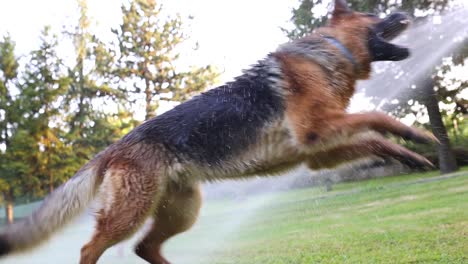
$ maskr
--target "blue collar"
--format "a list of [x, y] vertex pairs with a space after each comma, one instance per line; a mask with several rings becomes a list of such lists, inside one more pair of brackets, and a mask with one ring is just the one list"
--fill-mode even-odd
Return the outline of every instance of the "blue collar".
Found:
[[342, 54], [352, 63], [354, 67], [354, 71], [357, 72], [359, 68], [359, 66], [357, 62], [349, 49], [345, 47], [342, 43], [335, 38], [330, 36], [326, 36], [322, 35], [322, 36], [326, 41], [334, 46], [341, 51]]

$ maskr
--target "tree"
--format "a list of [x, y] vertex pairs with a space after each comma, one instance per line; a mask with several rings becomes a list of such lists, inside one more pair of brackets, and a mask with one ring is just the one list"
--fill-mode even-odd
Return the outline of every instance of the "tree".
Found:
[[19, 64], [17, 59], [14, 53], [15, 44], [9, 35], [5, 35], [0, 43], [0, 69], [2, 74], [0, 76], [0, 113], [2, 118], [0, 122], [0, 142], [4, 150], [9, 146], [9, 139], [10, 135], [9, 131], [11, 126], [12, 118], [13, 112], [12, 114], [11, 108], [13, 103], [12, 98], [11, 92], [9, 88], [13, 84], [17, 77]]
[[30, 150], [34, 143], [27, 135], [28, 133], [18, 127], [18, 121], [21, 116], [18, 110], [18, 101], [13, 95], [13, 91], [17, 88], [18, 82], [18, 69], [19, 65], [18, 60], [14, 53], [15, 43], [7, 34], [0, 43], [0, 190], [5, 206], [5, 210], [8, 223], [13, 223], [13, 205], [15, 197], [25, 193], [25, 189], [30, 187], [28, 179], [31, 171], [29, 166], [22, 160], [29, 156]]
[[[435, 11], [435, 13], [441, 13], [451, 0], [402, 0], [398, 1], [370, 0], [347, 0], [346, 2], [355, 10], [363, 12], [370, 12], [376, 14], [385, 14], [397, 10], [403, 10], [413, 15], [414, 15], [416, 10], [427, 10], [431, 9]], [[316, 0], [302, 0], [298, 8], [294, 8], [293, 7], [291, 21], [295, 27], [291, 30], [285, 29], [282, 30], [292, 39], [301, 37], [311, 32], [315, 28], [324, 25], [328, 19], [327, 13], [320, 13], [319, 11], [327, 6], [332, 1]]]
[[[436, 65], [432, 64], [428, 70], [424, 70], [420, 76], [415, 76], [412, 70], [416, 67], [425, 67], [428, 65], [411, 65], [388, 63], [386, 70], [380, 70], [385, 73], [392, 69], [397, 75], [402, 72], [406, 74], [405, 78], [399, 78], [405, 81], [408, 89], [412, 93], [403, 93], [395, 94], [393, 98], [386, 98], [387, 103], [383, 108], [389, 111], [396, 116], [402, 117], [408, 114], [412, 111], [412, 107], [416, 104], [424, 105], [428, 113], [433, 132], [438, 137], [442, 144], [439, 148], [439, 165], [442, 173], [447, 173], [456, 170], [457, 166], [451, 149], [446, 130], [438, 104], [438, 101], [447, 95], [442, 87], [435, 94], [434, 89], [435, 85], [441, 86], [432, 80], [433, 73]], [[364, 12], [371, 12], [379, 14], [384, 14], [396, 9], [402, 9], [413, 15], [417, 12], [422, 15], [416, 19], [416, 24], [425, 20], [430, 13], [435, 14], [439, 14], [447, 7], [450, 2], [449, 0], [425, 0], [411, 1], [407, 0], [397, 1], [380, 1], [372, 0], [360, 1], [352, 0], [348, 3], [356, 10]], [[296, 38], [312, 31], [313, 27], [323, 24], [328, 18], [314, 13], [315, 8], [319, 5], [324, 5], [324, 1], [318, 0], [303, 0], [298, 8], [293, 10], [293, 15], [291, 19], [295, 27], [291, 30], [284, 30], [290, 38]], [[382, 91], [395, 89], [395, 81], [389, 81], [386, 86], [381, 79], [378, 85], [370, 84], [371, 89], [364, 89], [366, 95], [372, 97], [375, 103], [379, 104], [384, 98], [381, 97]], [[431, 44], [436, 50], [438, 46], [435, 42], [444, 31], [444, 27], [438, 27], [442, 29], [423, 33], [426, 37], [431, 38]], [[431, 55], [433, 63], [440, 63], [443, 56], [451, 56], [447, 53], [445, 54]], [[420, 56], [426, 56], [431, 51], [427, 51]], [[373, 79], [378, 80], [379, 76], [374, 75]], [[416, 88], [411, 90], [409, 87]]]
[[468, 143], [463, 137], [463, 125], [468, 121], [464, 118], [468, 115], [468, 97], [464, 94], [468, 86], [468, 75], [461, 75], [455, 73], [465, 71], [468, 64], [468, 37], [461, 46], [462, 48], [455, 52], [453, 56], [445, 59], [437, 71], [434, 78], [439, 99], [443, 104], [443, 106], [449, 106], [442, 108], [443, 114], [446, 118], [446, 123], [452, 134], [456, 142], [454, 145]]
[[64, 70], [64, 66], [56, 51], [58, 43], [57, 35], [51, 34], [50, 27], [45, 27], [40, 36], [41, 44], [38, 49], [31, 52], [31, 56], [22, 75], [22, 83], [19, 87], [20, 94], [18, 98], [19, 105], [18, 106], [22, 115], [19, 121], [19, 128], [27, 131], [36, 144], [31, 148], [30, 153], [35, 156], [35, 160], [27, 164], [33, 169], [32, 174], [42, 178], [50, 193], [54, 190], [55, 185], [64, 181], [68, 177], [61, 171], [67, 166], [63, 154], [68, 147], [61, 136], [64, 128], [61, 121], [60, 104], [64, 97], [68, 89], [70, 81]]
[[174, 65], [180, 56], [177, 50], [182, 42], [188, 38], [182, 31], [182, 20], [180, 16], [164, 18], [162, 12], [162, 7], [153, 0], [135, 0], [127, 4], [122, 5], [123, 22], [118, 29], [112, 30], [118, 41], [119, 50], [115, 52], [119, 56], [114, 74], [126, 85], [132, 86], [131, 92], [134, 98], [144, 98], [145, 112], [145, 118], [148, 119], [154, 116], [160, 100], [171, 101], [181, 101], [202, 90], [212, 83], [217, 76], [211, 66], [200, 67], [194, 67], [189, 71], [177, 71]]
[[75, 171], [94, 155], [101, 150], [114, 142], [135, 125], [129, 114], [122, 106], [122, 101], [127, 97], [125, 92], [113, 87], [110, 83], [111, 76], [109, 72], [114, 64], [115, 54], [96, 36], [91, 32], [91, 21], [87, 15], [87, 0], [77, 0], [80, 17], [74, 29], [68, 31], [67, 35], [72, 37], [75, 49], [76, 60], [73, 66], [68, 68], [68, 75], [70, 79], [70, 87], [66, 94], [63, 107], [66, 117], [66, 122], [70, 130], [64, 135], [68, 144], [72, 146], [73, 152], [69, 155], [72, 165], [69, 171]]

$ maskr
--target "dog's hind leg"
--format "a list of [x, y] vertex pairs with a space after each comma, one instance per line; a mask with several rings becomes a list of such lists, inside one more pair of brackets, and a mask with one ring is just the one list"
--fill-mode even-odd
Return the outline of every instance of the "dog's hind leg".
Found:
[[81, 249], [81, 255], [80, 264], [95, 264], [104, 251], [108, 248], [129, 237], [138, 229], [155, 208], [160, 190], [162, 179], [146, 168], [146, 170], [142, 169], [133, 162], [129, 161], [125, 161], [111, 166], [106, 172], [102, 187], [102, 193], [104, 200], [103, 208], [98, 212], [97, 219], [97, 223], [92, 240]]
[[158, 208], [155, 212], [155, 218], [151, 229], [143, 239], [136, 247], [135, 251], [137, 255], [152, 264], [166, 264], [170, 263], [161, 255], [161, 247], [164, 242], [171, 237], [187, 230], [194, 224], [198, 216], [199, 210], [201, 206], [201, 197], [200, 186], [196, 184], [189, 186], [179, 186], [175, 184], [169, 184], [164, 196], [161, 199]]

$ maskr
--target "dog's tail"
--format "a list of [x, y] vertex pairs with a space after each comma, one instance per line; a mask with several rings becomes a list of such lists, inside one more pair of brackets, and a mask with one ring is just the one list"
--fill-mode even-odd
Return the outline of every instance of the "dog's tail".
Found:
[[100, 167], [102, 162], [100, 158], [97, 157], [82, 168], [68, 181], [59, 187], [46, 198], [40, 207], [36, 210], [27, 218], [13, 224], [6, 226], [0, 233], [0, 256], [33, 248], [49, 238], [53, 233], [57, 231], [75, 217], [82, 213], [92, 201], [102, 180]]

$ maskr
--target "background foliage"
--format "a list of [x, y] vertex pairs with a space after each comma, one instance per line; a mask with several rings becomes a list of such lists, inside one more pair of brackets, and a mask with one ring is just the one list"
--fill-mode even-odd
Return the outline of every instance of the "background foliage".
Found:
[[[25, 61], [15, 56], [15, 42], [6, 32], [0, 41], [0, 193], [9, 215], [14, 202], [24, 202], [41, 198], [70, 177], [87, 161], [98, 152], [120, 138], [138, 124], [135, 117], [143, 100], [145, 118], [155, 117], [159, 100], [179, 102], [194, 94], [204, 90], [215, 81], [218, 75], [211, 65], [180, 71], [173, 65], [180, 58], [177, 49], [188, 38], [182, 27], [184, 20], [179, 16], [168, 17], [162, 14], [162, 7], [153, 0], [134, 0], [122, 5], [122, 21], [113, 31], [116, 41], [105, 42], [92, 32], [86, 0], [77, 0], [79, 16], [76, 24], [57, 34], [48, 25], [42, 30], [39, 48], [30, 52]], [[58, 55], [58, 44], [61, 39], [70, 39], [74, 47], [74, 59], [72, 63], [64, 63], [65, 59]]]

